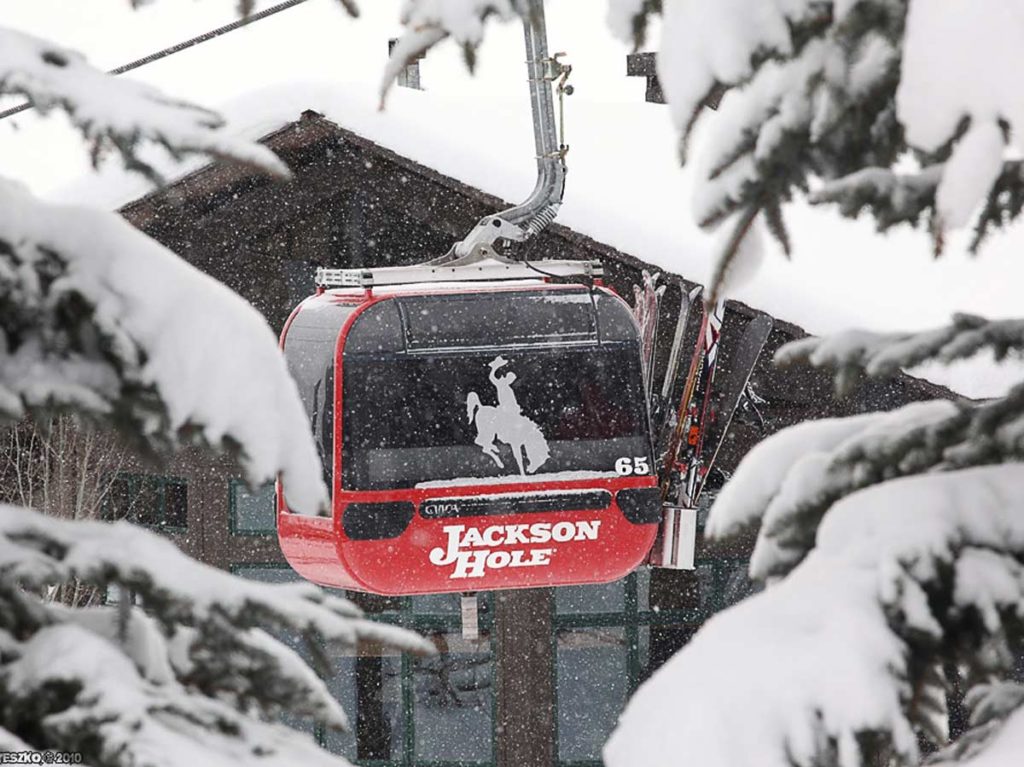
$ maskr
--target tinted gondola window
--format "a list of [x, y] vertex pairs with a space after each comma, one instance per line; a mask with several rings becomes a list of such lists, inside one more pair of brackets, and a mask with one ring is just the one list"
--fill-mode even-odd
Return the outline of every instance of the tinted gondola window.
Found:
[[323, 302], [312, 302], [305, 306], [296, 317], [286, 336], [284, 352], [289, 371], [296, 382], [320, 456], [325, 484], [332, 488], [333, 461], [334, 359], [338, 333], [344, 321], [352, 311], [353, 307]]
[[625, 458], [638, 469], [652, 466], [638, 351], [635, 344], [590, 344], [525, 350], [466, 350], [416, 354], [344, 355], [343, 484], [350, 489], [406, 488], [427, 483], [507, 482], [528, 478], [569, 478], [584, 471], [614, 476]]
[[511, 347], [515, 345], [583, 342], [596, 339], [597, 331], [593, 296], [586, 289], [569, 289], [543, 291], [445, 296], [443, 301], [436, 296], [411, 296], [398, 299], [404, 320], [408, 350], [481, 347]]

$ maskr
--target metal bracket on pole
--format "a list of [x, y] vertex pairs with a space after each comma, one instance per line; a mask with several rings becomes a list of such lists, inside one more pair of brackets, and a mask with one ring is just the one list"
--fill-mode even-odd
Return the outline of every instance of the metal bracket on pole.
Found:
[[557, 80], [560, 97], [571, 93], [573, 89], [564, 83], [572, 68], [560, 61], [561, 53], [549, 57], [543, 0], [528, 0], [528, 9], [523, 18], [526, 58], [536, 150], [537, 181], [529, 197], [521, 204], [481, 220], [468, 235], [446, 254], [430, 263], [452, 265], [468, 264], [486, 258], [502, 258], [494, 246], [501, 240], [521, 242], [537, 234], [555, 219], [563, 198], [566, 172], [565, 157], [567, 147], [560, 143], [553, 102], [551, 84]]

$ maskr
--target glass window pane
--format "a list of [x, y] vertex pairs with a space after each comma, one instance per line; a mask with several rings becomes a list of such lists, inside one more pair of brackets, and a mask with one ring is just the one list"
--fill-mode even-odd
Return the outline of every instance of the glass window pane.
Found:
[[341, 704], [349, 719], [351, 730], [347, 732], [326, 731], [326, 745], [329, 750], [352, 760], [400, 760], [404, 749], [405, 719], [403, 713], [401, 686], [401, 659], [399, 655], [355, 655], [351, 653], [336, 659], [336, 673], [328, 684], [330, 691]]
[[[411, 598], [413, 612], [417, 614], [435, 615], [439, 614], [450, 615], [461, 615], [461, 596], [457, 593], [449, 593], [447, 594], [438, 594], [416, 595]], [[478, 599], [482, 600], [482, 596], [478, 595]], [[482, 609], [482, 605], [478, 605], [478, 609]]]
[[555, 589], [555, 601], [556, 611], [558, 615], [572, 614], [621, 613], [625, 608], [625, 578], [611, 583], [590, 585], [572, 586]]
[[715, 611], [727, 608], [753, 594], [763, 590], [763, 584], [752, 581], [748, 574], [749, 563], [742, 560], [735, 561], [723, 561], [719, 563], [720, 571], [720, 586], [714, 606]]
[[301, 580], [300, 576], [288, 566], [278, 566], [238, 565], [231, 568], [232, 573], [241, 577], [253, 580], [270, 583], [278, 583], [293, 582]]
[[397, 302], [392, 300], [378, 303], [361, 312], [349, 331], [345, 341], [345, 354], [362, 353], [405, 352], [405, 341]]
[[286, 337], [284, 352], [289, 371], [297, 384], [317, 447], [326, 484], [332, 487], [333, 457], [333, 405], [334, 357], [337, 335], [342, 325], [353, 309], [326, 301], [311, 301], [296, 315]]
[[457, 633], [437, 634], [432, 638], [439, 650], [439, 656], [418, 659], [414, 662], [413, 673], [415, 751], [417, 760], [460, 761], [479, 761], [488, 762], [492, 760], [492, 658], [489, 639], [465, 640]]
[[164, 504], [165, 508], [164, 519], [166, 526], [176, 528], [187, 528], [187, 511], [188, 507], [187, 496], [187, 485], [184, 481], [174, 480], [167, 480], [164, 486]]
[[183, 529], [187, 527], [187, 481], [182, 478], [153, 475], [122, 473], [110, 480], [103, 506], [104, 519], [128, 519], [138, 524], [167, 529]]
[[597, 340], [593, 303], [588, 291], [569, 288], [552, 291], [478, 293], [440, 298], [427, 296], [403, 297], [398, 299], [406, 322], [407, 341], [409, 349], [465, 347], [495, 347], [547, 342], [564, 343]]
[[243, 481], [233, 480], [230, 486], [233, 514], [234, 531], [242, 533], [273, 533], [276, 528], [276, 507], [275, 486], [273, 482], [265, 484], [255, 491], [251, 491]]
[[696, 570], [674, 570], [659, 568], [648, 569], [649, 580], [641, 581], [638, 593], [640, 610], [663, 611], [682, 611], [694, 616], [704, 615], [710, 610], [715, 589], [714, 566], [709, 562], [698, 562]]
[[162, 526], [164, 522], [162, 503], [161, 483], [157, 477], [145, 476], [137, 485], [137, 493], [134, 499], [133, 506], [134, 517], [140, 524], [156, 526]]
[[110, 483], [103, 503], [103, 518], [110, 521], [128, 518], [130, 514], [133, 495], [131, 487], [131, 478], [126, 475], [117, 475]]
[[587, 628], [559, 631], [557, 643], [558, 756], [560, 760], [600, 760], [602, 748], [625, 705], [628, 692], [627, 651], [624, 630], [620, 628]]
[[596, 304], [601, 340], [605, 342], [618, 341], [630, 341], [636, 338], [638, 333], [637, 326], [629, 309], [621, 299], [604, 293], [596, 293]]
[[448, 354], [345, 356], [342, 480], [347, 488], [374, 489], [409, 487], [424, 483], [486, 477], [490, 482], [517, 481], [525, 471], [541, 478], [564, 472], [592, 471], [613, 477], [617, 460], [624, 456], [650, 456], [650, 445], [637, 346], [620, 344], [592, 347], [476, 352]]
[[699, 628], [696, 624], [672, 623], [674, 624], [658, 624], [650, 626], [643, 626], [639, 628], [639, 647], [640, 677], [638, 682], [642, 682], [646, 679], [668, 660], [690, 640]]

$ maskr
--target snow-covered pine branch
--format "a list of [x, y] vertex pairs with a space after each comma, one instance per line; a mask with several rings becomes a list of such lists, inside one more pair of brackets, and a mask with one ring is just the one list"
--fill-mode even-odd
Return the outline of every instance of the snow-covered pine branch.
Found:
[[813, 550], [819, 525], [833, 504], [856, 491], [889, 479], [921, 473], [935, 468], [942, 460], [942, 445], [932, 438], [933, 433], [959, 421], [960, 411], [952, 402], [939, 401], [912, 404], [891, 412], [805, 422], [781, 431], [756, 445], [742, 460], [730, 482], [718, 494], [707, 532], [718, 539], [732, 536], [747, 528], [760, 525], [750, 567], [751, 577], [762, 580], [787, 574]]
[[296, 388], [267, 323], [247, 302], [110, 213], [42, 203], [14, 184], [0, 180], [0, 294], [5, 308], [0, 313], [0, 414], [15, 419], [34, 409], [72, 409], [109, 422], [147, 447], [158, 449], [193, 441], [235, 450], [250, 482], [256, 485], [280, 474], [292, 507], [313, 514], [327, 503], [317, 455]]
[[[992, 230], [1019, 216], [1024, 205], [1024, 181], [1018, 160], [1024, 113], [1014, 74], [1024, 66], [1024, 34], [1018, 18], [1024, 6], [1019, 0], [952, 9], [922, 0], [769, 0], [732, 0], [720, 3], [656, 2], [613, 0], [609, 20], [618, 35], [640, 45], [650, 16], [665, 8], [658, 61], [659, 79], [681, 135], [684, 162], [691, 133], [699, 122], [710, 123], [697, 152], [695, 215], [704, 225], [743, 230], [745, 221], [763, 212], [770, 228], [787, 248], [781, 205], [809, 190], [813, 178], [825, 183], [811, 198], [817, 203], [837, 203], [844, 216], [868, 211], [882, 229], [901, 223], [927, 226], [941, 250], [944, 230], [975, 223], [974, 250]], [[715, 115], [702, 109], [711, 95], [729, 91]], [[895, 171], [910, 164], [923, 168], [920, 172]], [[734, 255], [728, 248], [718, 256], [727, 263]]]
[[809, 198], [814, 204], [833, 203], [837, 204], [842, 215], [855, 219], [865, 209], [870, 210], [879, 231], [884, 231], [895, 225], [908, 222], [916, 223], [929, 212], [934, 204], [935, 193], [942, 176], [942, 164], [936, 164], [916, 172], [899, 172], [886, 168], [871, 167], [856, 171], [838, 179], [826, 182], [810, 194]]
[[[295, 652], [273, 636], [287, 634], [303, 638], [323, 677], [331, 673], [325, 649], [352, 650], [359, 642], [371, 642], [423, 653], [432, 652], [432, 645], [410, 632], [364, 619], [351, 602], [326, 594], [311, 584], [265, 584], [244, 580], [186, 558], [170, 541], [128, 524], [58, 520], [16, 507], [0, 506], [0, 730], [25, 740], [32, 748], [84, 751], [86, 762], [105, 765], [182, 764], [182, 748], [212, 750], [218, 763], [283, 764], [301, 757], [325, 764], [338, 762], [314, 748], [307, 738], [268, 721], [285, 713], [345, 728], [345, 715], [326, 687]], [[37, 597], [50, 586], [76, 580], [104, 591], [113, 586], [124, 598], [133, 594], [143, 610], [128, 606], [73, 609]]]
[[[716, 536], [731, 536], [744, 527], [761, 524], [750, 572], [757, 578], [777, 577], [786, 574], [812, 550], [818, 526], [834, 503], [868, 486], [899, 477], [1014, 461], [1024, 461], [1024, 382], [1012, 388], [1005, 396], [980, 403], [939, 401], [912, 404], [891, 412], [808, 422], [783, 431], [761, 442], [744, 457], [734, 476], [718, 496], [708, 530]], [[801, 339], [780, 348], [775, 360], [786, 365], [803, 360], [817, 366], [835, 368], [838, 391], [847, 392], [864, 374], [884, 376], [929, 360], [949, 362], [969, 357], [986, 348], [1001, 357], [1024, 348], [1024, 323], [1019, 320], [990, 321], [972, 315], [957, 315], [950, 326], [919, 333], [882, 334], [851, 330], [830, 337]]]
[[[286, 713], [341, 728], [346, 718], [320, 678], [330, 674], [328, 644], [351, 651], [362, 641], [428, 653], [430, 646], [413, 634], [365, 620], [353, 606], [308, 584], [273, 586], [247, 582], [188, 559], [170, 542], [129, 525], [53, 519], [25, 509], [0, 505], [0, 747], [79, 752], [87, 763], [102, 766], [345, 764], [317, 748], [312, 739], [272, 720]], [[197, 442], [235, 452], [251, 484], [279, 476], [290, 507], [311, 514], [324, 508], [327, 496], [304, 410], [271, 331], [258, 312], [219, 283], [194, 269], [113, 214], [41, 203], [15, 184], [0, 179], [0, 418], [12, 419], [69, 410], [106, 422], [151, 451]], [[157, 143], [174, 156], [200, 154], [242, 161], [282, 176], [288, 170], [266, 147], [230, 138], [217, 114], [90, 68], [79, 55], [21, 33], [0, 28], [0, 94], [21, 94], [40, 110], [63, 109], [91, 146], [94, 161], [109, 148], [120, 153], [128, 169], [155, 179], [156, 171], [137, 154], [142, 144]], [[102, 593], [117, 588], [120, 605], [72, 608], [50, 602], [46, 595], [71, 583]], [[320, 676], [276, 635], [301, 636]]]
[[847, 393], [860, 380], [862, 372], [870, 376], [889, 376], [929, 361], [948, 363], [968, 358], [984, 350], [990, 350], [997, 360], [1002, 360], [1011, 352], [1024, 353], [1024, 319], [990, 320], [976, 315], [955, 314], [950, 325], [927, 331], [911, 333], [880, 333], [856, 330], [845, 331], [826, 337], [808, 337], [787, 344], [776, 353], [775, 362], [782, 365], [807, 362], [816, 367], [830, 367], [837, 371], [836, 384], [839, 394]]
[[900, 477], [1024, 460], [1024, 384], [1019, 384], [1005, 397], [982, 403], [957, 403], [938, 401], [912, 404], [891, 412], [807, 422], [785, 430], [759, 443], [744, 457], [731, 480], [718, 495], [708, 531], [719, 538], [734, 535], [744, 528], [761, 525], [751, 563], [751, 574], [758, 578], [778, 577], [789, 572], [813, 548], [818, 526], [834, 503], [862, 489]]
[[115, 78], [90, 66], [80, 54], [24, 33], [0, 27], [0, 95], [22, 95], [41, 112], [63, 109], [90, 146], [94, 165], [106, 151], [113, 150], [121, 155], [127, 167], [159, 182], [159, 173], [137, 153], [143, 143], [158, 143], [175, 158], [196, 154], [227, 158], [252, 165], [279, 176], [288, 176], [288, 169], [269, 149], [256, 143], [236, 138], [224, 129], [224, 120], [215, 112], [165, 95], [150, 86], [125, 78]]
[[651, 17], [661, 13], [663, 0], [609, 0], [608, 9], [606, 19], [609, 27], [614, 35], [624, 42], [633, 46], [634, 50], [638, 50], [646, 44], [649, 25]]
[[967, 696], [965, 703], [970, 712], [969, 721], [970, 729], [952, 744], [926, 760], [926, 764], [941, 767], [969, 761], [971, 767], [994, 767], [1009, 764], [1024, 750], [1024, 686], [1018, 682], [979, 683]]
[[[988, 684], [1011, 673], [1020, 647], [1024, 593], [1024, 465], [1012, 464], [894, 480], [852, 495], [835, 504], [820, 525], [814, 550], [784, 579], [707, 622], [688, 646], [660, 669], [634, 696], [604, 752], [608, 767], [656, 767], [678, 764], [681, 757], [702, 767], [839, 765], [857, 767], [889, 763], [915, 764], [919, 757], [918, 736], [940, 746], [945, 738], [945, 689], [940, 670], [945, 664], [966, 669], [968, 685]], [[993, 732], [985, 740], [985, 767], [1010, 767], [1019, 762], [1019, 752], [999, 746], [1004, 740], [1019, 745], [1024, 737], [1024, 720], [1015, 704], [988, 708]]]
[[5, 656], [13, 658], [0, 668], [0, 688], [2, 692], [0, 742], [8, 731], [31, 730], [26, 750], [63, 750], [80, 753], [87, 764], [120, 767], [139, 765], [158, 767], [186, 764], [247, 765], [254, 767], [290, 767], [295, 764], [342, 767], [348, 763], [318, 748], [312, 738], [280, 724], [261, 721], [216, 698], [201, 694], [173, 680], [159, 683], [144, 677], [115, 644], [70, 622], [44, 626], [23, 642], [0, 641]]
[[[894, 756], [901, 765], [918, 763], [917, 738], [945, 746], [947, 672], [958, 668], [971, 712], [971, 730], [929, 760], [928, 764], [1009, 767], [1018, 761], [1024, 730], [1018, 685], [1009, 681], [1024, 650], [1024, 526], [1024, 383], [1003, 397], [981, 403], [937, 401], [911, 404], [895, 411], [802, 423], [765, 439], [746, 455], [711, 509], [707, 531], [713, 539], [759, 526], [749, 574], [769, 584], [769, 590], [712, 619], [693, 642], [640, 689], [605, 753], [609, 766], [669, 764], [681, 752], [706, 765], [876, 765]], [[804, 361], [845, 371], [848, 383], [863, 374], [886, 375], [926, 360], [953, 361], [987, 349], [1001, 356], [1022, 347], [1021, 321], [958, 316], [950, 326], [915, 334], [844, 333], [832, 338], [799, 340], [781, 349], [777, 361]], [[701, 734], [658, 718], [668, 710], [674, 723], [696, 719], [700, 707]], [[648, 749], [655, 732], [670, 733], [669, 743]]]

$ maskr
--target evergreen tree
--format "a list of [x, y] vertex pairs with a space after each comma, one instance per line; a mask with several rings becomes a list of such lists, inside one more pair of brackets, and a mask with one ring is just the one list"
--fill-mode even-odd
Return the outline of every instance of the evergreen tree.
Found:
[[[0, 504], [0, 750], [77, 752], [86, 764], [110, 766], [345, 764], [278, 720], [285, 714], [346, 728], [345, 715], [321, 679], [331, 672], [328, 651], [368, 641], [427, 653], [426, 641], [404, 631], [366, 620], [354, 606], [309, 584], [268, 585], [247, 581], [187, 559], [171, 542], [125, 523], [52, 518], [28, 509]], [[184, 444], [198, 443], [230, 451], [254, 486], [278, 475], [293, 510], [314, 514], [323, 511], [327, 496], [305, 413], [269, 326], [251, 306], [112, 214], [44, 203], [10, 180], [0, 178], [0, 419], [33, 418], [44, 424], [55, 414], [70, 413], [117, 429], [155, 457]], [[159, 178], [142, 148], [155, 146], [177, 158], [192, 153], [247, 163], [279, 177], [288, 169], [266, 147], [232, 138], [218, 115], [126, 79], [114, 79], [90, 67], [80, 55], [13, 30], [0, 28], [0, 96], [19, 95], [41, 110], [60, 109], [78, 126], [95, 159], [114, 153], [133, 171]], [[51, 598], [66, 586], [93, 594], [118, 594], [117, 605]], [[282, 639], [285, 634], [303, 639], [317, 673]]]

